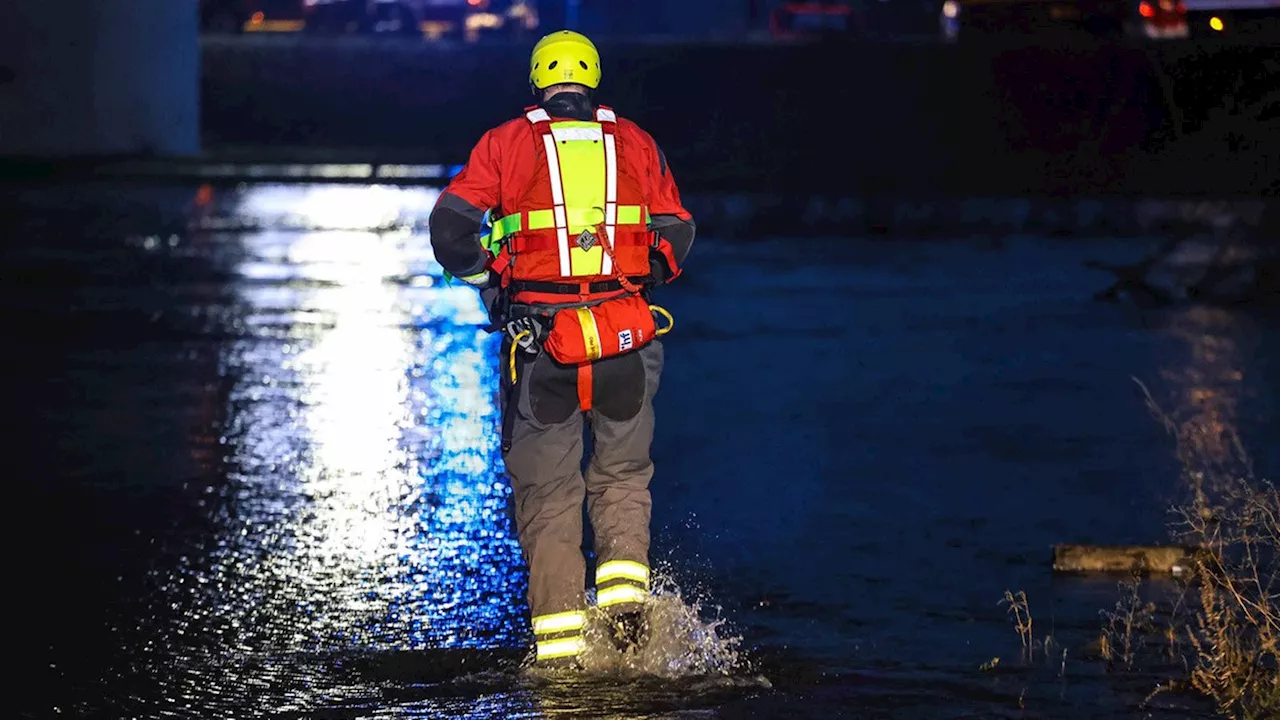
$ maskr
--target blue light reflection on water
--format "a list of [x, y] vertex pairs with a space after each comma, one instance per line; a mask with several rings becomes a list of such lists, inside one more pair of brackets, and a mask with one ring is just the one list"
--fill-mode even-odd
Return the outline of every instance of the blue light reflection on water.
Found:
[[223, 371], [233, 380], [225, 432], [229, 487], [213, 518], [218, 537], [205, 558], [192, 558], [184, 572], [196, 581], [175, 580], [192, 608], [176, 635], [189, 637], [197, 628], [245, 651], [408, 650], [447, 647], [526, 646], [523, 561], [507, 513], [508, 493], [498, 447], [496, 339], [480, 329], [487, 320], [473, 288], [444, 285], [425, 235], [415, 233], [437, 196], [431, 189], [260, 186], [243, 190], [236, 213], [262, 227], [284, 218], [308, 231], [267, 230], [239, 235], [237, 338], [224, 356]]
[[418, 532], [405, 563], [414, 573], [403, 601], [404, 609], [422, 620], [412, 625], [413, 646], [454, 647], [515, 646], [525, 644], [527, 627], [522, 618], [524, 590], [523, 564], [508, 513], [510, 488], [502, 475], [498, 435], [496, 339], [477, 326], [485, 322], [474, 291], [466, 287], [442, 290], [472, 306], [465, 314], [440, 311], [441, 302], [415, 305], [415, 364], [410, 372], [412, 413], [422, 426], [436, 429], [417, 451], [417, 468], [425, 495], [417, 521]]

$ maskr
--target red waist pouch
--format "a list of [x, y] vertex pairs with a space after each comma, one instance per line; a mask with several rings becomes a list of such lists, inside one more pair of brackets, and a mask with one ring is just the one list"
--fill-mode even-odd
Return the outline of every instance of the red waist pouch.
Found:
[[560, 309], [554, 316], [550, 331], [544, 341], [544, 348], [559, 364], [578, 365], [636, 350], [650, 342], [658, 333], [653, 313], [647, 301], [639, 295], [631, 294], [586, 307]]

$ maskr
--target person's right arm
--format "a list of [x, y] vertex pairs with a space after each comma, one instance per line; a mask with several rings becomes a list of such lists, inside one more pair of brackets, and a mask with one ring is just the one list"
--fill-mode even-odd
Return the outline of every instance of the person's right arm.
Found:
[[500, 160], [493, 130], [484, 135], [473, 149], [467, 163], [441, 193], [429, 218], [430, 240], [436, 259], [447, 272], [469, 284], [483, 288], [494, 282], [488, 267], [491, 257], [480, 241], [480, 229], [486, 210], [500, 206]]

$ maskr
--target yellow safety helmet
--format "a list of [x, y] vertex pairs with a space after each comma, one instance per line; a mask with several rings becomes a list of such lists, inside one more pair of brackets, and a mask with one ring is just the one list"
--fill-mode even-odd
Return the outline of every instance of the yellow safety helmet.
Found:
[[599, 85], [601, 74], [599, 54], [594, 44], [584, 35], [567, 29], [543, 36], [534, 47], [530, 62], [530, 84], [539, 91], [553, 85], [567, 83], [580, 84], [595, 90]]

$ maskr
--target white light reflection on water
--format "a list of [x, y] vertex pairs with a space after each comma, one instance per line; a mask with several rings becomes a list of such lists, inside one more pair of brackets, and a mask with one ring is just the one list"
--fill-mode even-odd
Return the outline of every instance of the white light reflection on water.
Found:
[[366, 682], [335, 677], [341, 663], [314, 659], [354, 652], [526, 646], [523, 567], [507, 514], [508, 488], [498, 460], [495, 339], [480, 328], [487, 319], [472, 288], [443, 286], [425, 236], [406, 231], [362, 232], [349, 229], [358, 224], [417, 224], [434, 203], [435, 191], [425, 189], [265, 187], [244, 191], [240, 206], [264, 225], [336, 226], [348, 229], [294, 232], [266, 231], [240, 235], [238, 335], [225, 354], [222, 371], [232, 380], [225, 427], [226, 487], [213, 489], [211, 542], [183, 558], [184, 565], [162, 588], [170, 614], [161, 652], [172, 659], [178, 674], [164, 691], [177, 704], [190, 708], [194, 695], [231, 701], [253, 687], [274, 686], [275, 710], [299, 710], [370, 692]]
[[231, 208], [237, 219], [255, 226], [286, 227], [305, 229], [371, 231], [424, 224], [438, 194], [437, 190], [400, 188], [388, 186], [310, 185], [262, 185], [248, 187], [235, 198], [235, 206]]

